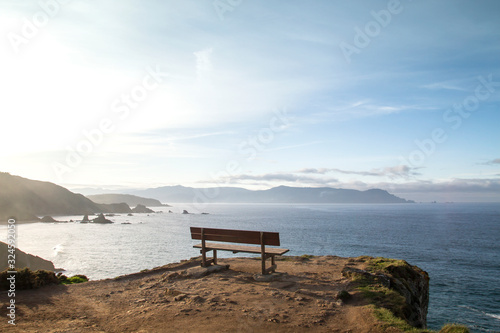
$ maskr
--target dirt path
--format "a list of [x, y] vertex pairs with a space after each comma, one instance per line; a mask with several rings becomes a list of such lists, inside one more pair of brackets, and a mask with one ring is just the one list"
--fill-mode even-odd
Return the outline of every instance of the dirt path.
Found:
[[347, 265], [355, 267], [360, 264], [347, 258], [328, 256], [309, 258], [289, 258], [278, 262], [278, 271], [283, 273], [273, 281], [256, 281], [253, 276], [260, 270], [260, 261], [248, 258], [220, 259], [220, 265], [230, 265], [230, 268], [202, 276], [207, 270], [199, 267], [200, 261], [195, 259], [177, 264], [172, 264], [149, 271], [106, 280], [94, 281], [78, 285], [45, 287], [37, 290], [16, 292], [16, 326], [9, 325], [6, 310], [8, 299], [6, 293], [0, 294], [1, 312], [0, 331], [5, 332], [227, 332], [395, 332], [391, 329], [383, 331], [358, 295], [346, 303], [337, 299], [338, 291], [349, 288], [349, 280], [342, 277], [341, 270]]

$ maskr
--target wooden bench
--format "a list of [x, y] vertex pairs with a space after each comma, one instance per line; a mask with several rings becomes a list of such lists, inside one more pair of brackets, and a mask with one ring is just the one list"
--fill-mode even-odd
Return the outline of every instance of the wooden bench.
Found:
[[[248, 231], [242, 230], [220, 229], [209, 228], [191, 227], [191, 238], [197, 240], [201, 240], [200, 244], [194, 245], [194, 248], [201, 248], [200, 252], [202, 256], [202, 266], [206, 267], [212, 264], [217, 264], [217, 250], [230, 251], [234, 253], [240, 252], [261, 254], [262, 274], [265, 275], [276, 270], [275, 255], [282, 255], [290, 250], [289, 249], [275, 248], [266, 248], [266, 245], [275, 246], [280, 246], [279, 233], [275, 232]], [[256, 244], [261, 246], [240, 245], [206, 242], [213, 241], [230, 243], [251, 244]], [[206, 253], [213, 250], [213, 255], [212, 259], [207, 259]], [[266, 260], [271, 257], [271, 267], [266, 269]]]

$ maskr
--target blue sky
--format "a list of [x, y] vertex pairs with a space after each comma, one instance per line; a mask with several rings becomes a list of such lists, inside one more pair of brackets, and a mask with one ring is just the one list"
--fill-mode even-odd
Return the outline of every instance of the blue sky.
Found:
[[2, 127], [0, 134], [0, 170], [29, 178], [50, 181], [70, 188], [99, 187], [108, 189], [142, 188], [181, 184], [194, 187], [229, 186], [263, 189], [278, 185], [299, 186], [325, 186], [360, 189], [381, 188], [408, 199], [420, 201], [500, 201], [500, 9], [498, 1], [307, 1], [303, 0], [277, 1], [218, 0], [196, 1], [77, 1], [49, 0], [17, 2], [12, 0], [0, 2], [0, 104]]

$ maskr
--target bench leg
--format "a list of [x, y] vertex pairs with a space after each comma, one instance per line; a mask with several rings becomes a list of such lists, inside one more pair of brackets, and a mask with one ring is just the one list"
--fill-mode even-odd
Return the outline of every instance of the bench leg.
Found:
[[[202, 258], [201, 267], [207, 267], [211, 265], [212, 263], [216, 264], [217, 262], [217, 255], [216, 250], [211, 250], [213, 249], [207, 250], [203, 250], [203, 249], [199, 251], [202, 255]], [[208, 259], [206, 253], [210, 251], [213, 251], [213, 257], [212, 259]]]
[[206, 263], [207, 259], [206, 261], [207, 257], [206, 259], [206, 253], [205, 249], [203, 249], [201, 250], [202, 256], [202, 267], [206, 267], [207, 266]]
[[264, 241], [265, 236], [264, 232], [260, 232], [261, 258], [261, 263], [262, 275], [266, 275], [266, 270], [265, 263], [266, 259], [265, 248], [265, 239]]

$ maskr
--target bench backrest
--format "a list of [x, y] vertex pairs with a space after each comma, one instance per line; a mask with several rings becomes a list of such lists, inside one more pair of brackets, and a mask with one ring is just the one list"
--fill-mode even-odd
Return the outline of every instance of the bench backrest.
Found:
[[[255, 244], [261, 244], [261, 231], [255, 231], [237, 230], [225, 229], [203, 228], [197, 227], [191, 227], [191, 239], [202, 240], [202, 228], [205, 241], [216, 241], [236, 243]], [[279, 234], [278, 232], [262, 232], [263, 235], [264, 245], [278, 246], [280, 245]]]

